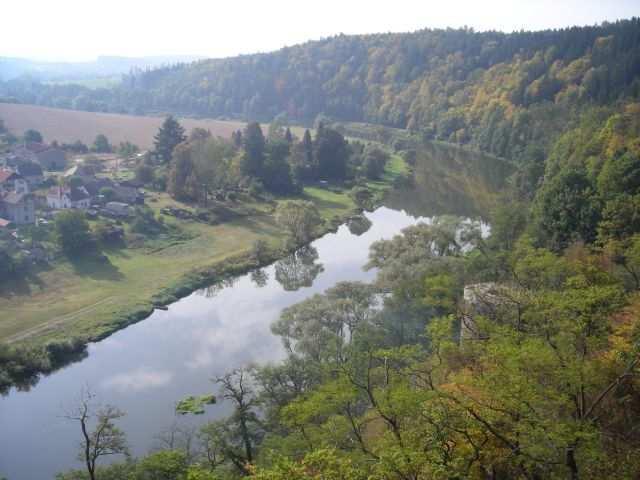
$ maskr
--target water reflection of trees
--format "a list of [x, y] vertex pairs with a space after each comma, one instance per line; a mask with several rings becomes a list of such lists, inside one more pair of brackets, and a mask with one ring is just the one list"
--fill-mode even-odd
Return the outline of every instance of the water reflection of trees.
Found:
[[287, 291], [294, 291], [304, 287], [310, 287], [318, 274], [324, 270], [323, 265], [316, 262], [319, 257], [317, 250], [311, 246], [306, 246], [299, 249], [295, 252], [279, 261], [275, 265], [275, 278], [283, 287]]
[[410, 215], [433, 216], [451, 214], [467, 217], [477, 217], [484, 218], [493, 205], [496, 196], [504, 186], [506, 178], [512, 173], [513, 167], [506, 161], [459, 148], [433, 143], [418, 144], [414, 149], [415, 163], [413, 170], [412, 185], [404, 185], [393, 190], [387, 198], [386, 205], [392, 208], [406, 210]]
[[364, 215], [358, 215], [350, 218], [347, 222], [347, 226], [351, 234], [358, 236], [362, 235], [368, 231], [372, 227], [372, 222]]
[[[28, 392], [37, 385], [41, 378], [59, 369], [84, 360], [88, 357], [88, 353], [86, 345], [78, 344], [71, 349], [67, 349], [52, 351], [52, 343], [47, 348], [50, 356], [47, 360], [38, 356], [37, 352], [24, 349], [22, 355], [23, 359], [12, 364], [10, 360], [5, 363], [0, 370], [0, 396], [8, 395], [13, 386], [17, 392]], [[49, 362], [44, 368], [40, 365], [45, 362]], [[0, 350], [0, 358], [3, 354]]]
[[196, 291], [196, 294], [203, 296], [206, 298], [212, 298], [216, 296], [219, 292], [227, 288], [230, 288], [234, 286], [238, 279], [236, 276], [231, 278], [223, 279], [216, 282], [206, 287]]
[[251, 272], [250, 277], [253, 283], [259, 288], [265, 287], [268, 281], [269, 275], [265, 269], [258, 269]]

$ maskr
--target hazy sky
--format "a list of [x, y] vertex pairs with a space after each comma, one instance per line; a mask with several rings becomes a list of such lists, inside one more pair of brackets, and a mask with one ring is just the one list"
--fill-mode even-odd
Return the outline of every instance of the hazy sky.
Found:
[[640, 0], [322, 0], [99, 0], [4, 0], [2, 7], [3, 22], [0, 28], [0, 56], [15, 56], [54, 60], [88, 60], [100, 55], [140, 56], [151, 55], [187, 54], [217, 57], [272, 50], [288, 45], [341, 33], [361, 33], [414, 30], [427, 27], [458, 27], [466, 25], [479, 30], [495, 29], [507, 31], [591, 24], [640, 15]]

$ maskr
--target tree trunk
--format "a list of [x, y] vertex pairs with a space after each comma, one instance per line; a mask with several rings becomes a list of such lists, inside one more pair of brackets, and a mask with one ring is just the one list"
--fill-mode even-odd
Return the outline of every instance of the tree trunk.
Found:
[[572, 445], [567, 448], [566, 455], [566, 464], [569, 469], [570, 473], [570, 480], [579, 480], [579, 476], [578, 467], [575, 457], [575, 445]]
[[85, 459], [87, 470], [89, 474], [90, 480], [95, 480], [95, 462], [91, 462], [91, 453], [90, 455], [91, 443], [90, 438], [86, 426], [86, 414], [85, 412], [80, 420], [82, 431], [84, 439], [84, 449]]

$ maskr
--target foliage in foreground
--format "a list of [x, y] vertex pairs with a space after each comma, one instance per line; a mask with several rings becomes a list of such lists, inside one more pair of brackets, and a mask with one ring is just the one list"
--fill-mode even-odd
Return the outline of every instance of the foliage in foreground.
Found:
[[[233, 478], [250, 475], [260, 479], [311, 478], [347, 479], [520, 478], [636, 478], [640, 470], [640, 425], [635, 413], [640, 406], [640, 328], [638, 321], [640, 298], [623, 268], [615, 267], [605, 249], [577, 244], [559, 255], [533, 244], [519, 219], [496, 212], [493, 236], [485, 240], [474, 223], [448, 218], [407, 228], [402, 235], [372, 245], [369, 267], [379, 269], [375, 284], [344, 282], [285, 310], [272, 329], [282, 338], [289, 357], [281, 364], [237, 370], [217, 379], [221, 399], [232, 404], [233, 415], [202, 427], [198, 451], [182, 451], [188, 462], [170, 461], [177, 469], [163, 478]], [[110, 478], [107, 471], [128, 468], [136, 478], [144, 465], [161, 461], [157, 455], [107, 468], [102, 478]], [[464, 285], [490, 285], [476, 302], [462, 301]], [[507, 231], [519, 238], [508, 251], [501, 245]], [[176, 453], [164, 452], [166, 463]]]

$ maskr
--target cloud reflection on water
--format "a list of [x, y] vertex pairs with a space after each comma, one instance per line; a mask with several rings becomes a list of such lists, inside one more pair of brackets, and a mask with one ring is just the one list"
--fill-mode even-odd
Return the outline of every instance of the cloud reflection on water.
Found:
[[132, 392], [130, 391], [139, 392], [168, 385], [174, 377], [174, 373], [169, 371], [153, 370], [142, 367], [126, 373], [117, 374], [106, 378], [99, 384], [103, 389], [110, 390], [114, 390], [121, 393]]

